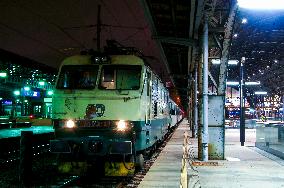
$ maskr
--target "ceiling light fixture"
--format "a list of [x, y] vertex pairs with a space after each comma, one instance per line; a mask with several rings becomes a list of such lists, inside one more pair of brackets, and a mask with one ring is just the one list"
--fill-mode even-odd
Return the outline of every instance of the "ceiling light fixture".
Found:
[[255, 94], [258, 95], [267, 95], [267, 92], [265, 91], [256, 91]]
[[[237, 60], [228, 60], [228, 64], [231, 65], [237, 65], [239, 61]], [[215, 64], [220, 64], [220, 59], [212, 59], [211, 63], [212, 61], [212, 64], [217, 65]]]

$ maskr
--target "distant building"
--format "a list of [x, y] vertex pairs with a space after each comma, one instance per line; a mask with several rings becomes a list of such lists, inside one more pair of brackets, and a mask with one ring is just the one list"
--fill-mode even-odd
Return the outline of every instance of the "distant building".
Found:
[[26, 116], [33, 115], [39, 117], [51, 117], [51, 97], [54, 86], [56, 79], [56, 75], [57, 71], [56, 69], [29, 59], [4, 50], [0, 50], [0, 116]]

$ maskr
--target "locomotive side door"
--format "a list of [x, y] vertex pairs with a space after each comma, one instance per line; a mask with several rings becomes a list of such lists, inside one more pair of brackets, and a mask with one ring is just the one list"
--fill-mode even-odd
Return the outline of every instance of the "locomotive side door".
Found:
[[150, 125], [151, 121], [151, 107], [152, 109], [151, 103], [152, 93], [151, 95], [152, 91], [152, 78], [151, 73], [148, 69], [146, 73], [147, 79], [146, 77], [147, 81], [146, 79], [147, 95], [146, 93], [147, 103], [146, 118], [146, 124]]

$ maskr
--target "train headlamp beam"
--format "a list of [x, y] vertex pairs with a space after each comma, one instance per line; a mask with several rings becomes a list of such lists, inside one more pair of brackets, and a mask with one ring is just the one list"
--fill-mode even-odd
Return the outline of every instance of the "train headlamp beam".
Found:
[[123, 120], [121, 120], [117, 122], [117, 130], [120, 131], [125, 131], [127, 127], [127, 123]]
[[75, 122], [72, 120], [68, 120], [66, 123], [66, 127], [69, 128], [74, 128], [75, 126]]

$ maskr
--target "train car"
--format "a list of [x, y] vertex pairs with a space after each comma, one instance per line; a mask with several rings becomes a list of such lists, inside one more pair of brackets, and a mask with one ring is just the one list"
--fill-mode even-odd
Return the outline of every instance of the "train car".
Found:
[[92, 161], [99, 161], [104, 164], [105, 175], [114, 176], [122, 176], [133, 174], [135, 168], [143, 168], [143, 154], [164, 138], [172, 124], [173, 113], [170, 117], [169, 95], [168, 91], [158, 77], [145, 63], [140, 57], [133, 55], [117, 55], [107, 56], [100, 54], [87, 54], [69, 57], [62, 62], [59, 72], [53, 97], [53, 123], [55, 131], [55, 139], [50, 142], [50, 146], [51, 152], [59, 154], [65, 160], [59, 168], [65, 172], [72, 171], [74, 161], [78, 161], [76, 169], [79, 166], [85, 167], [84, 163]]
[[183, 118], [183, 113], [179, 106], [171, 99], [170, 98], [168, 105], [169, 105], [170, 113], [170, 120], [171, 118], [170, 127], [172, 128], [176, 126]]

